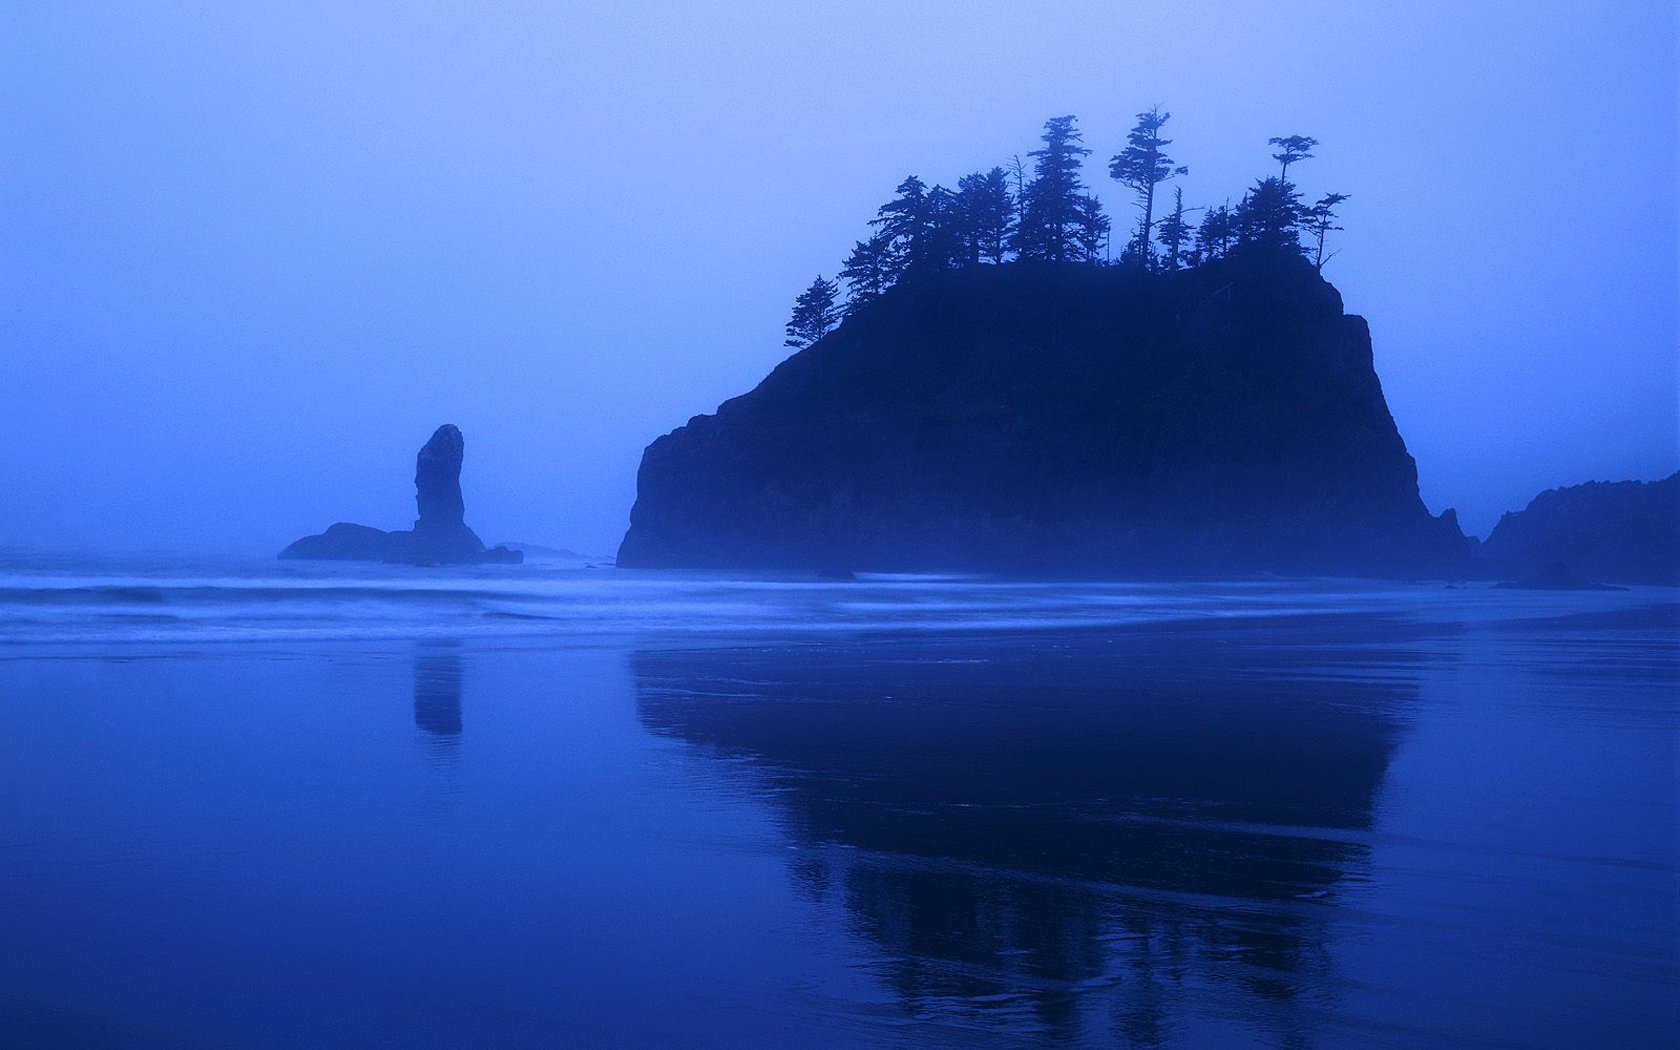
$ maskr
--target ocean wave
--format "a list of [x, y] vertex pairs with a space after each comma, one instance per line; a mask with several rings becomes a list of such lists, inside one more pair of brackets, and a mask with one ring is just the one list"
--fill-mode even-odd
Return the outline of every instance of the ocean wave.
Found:
[[128, 571], [56, 565], [49, 570], [0, 571], [0, 645], [30, 644], [528, 636], [562, 641], [611, 635], [724, 636], [774, 632], [1022, 631], [1222, 618], [1380, 611], [1398, 613], [1447, 602], [1472, 609], [1477, 603], [1527, 601], [1539, 616], [1550, 608], [1542, 597], [1345, 581], [1217, 581], [1182, 583], [1019, 581], [970, 576], [867, 575], [856, 581], [606, 569], [394, 570], [382, 575], [361, 566], [278, 566], [264, 562], [234, 566], [148, 565]]

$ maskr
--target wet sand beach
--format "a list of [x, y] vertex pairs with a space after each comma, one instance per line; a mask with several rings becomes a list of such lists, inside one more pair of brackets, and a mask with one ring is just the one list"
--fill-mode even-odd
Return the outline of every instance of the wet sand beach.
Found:
[[[1669, 1045], [1676, 1035], [1679, 668], [1673, 591], [1562, 596], [1418, 589], [1367, 603], [1356, 588], [1292, 602], [1281, 583], [1262, 614], [1092, 623], [1083, 615], [1003, 627], [969, 611], [889, 630], [797, 628], [798, 617], [863, 598], [839, 584], [753, 630], [670, 632], [729, 603], [661, 596], [656, 628], [625, 619], [603, 634], [412, 630], [381, 637], [164, 633], [0, 645], [0, 1025], [19, 1046], [175, 1047], [940, 1046], [1568, 1047]], [[940, 583], [884, 581], [867, 598], [916, 607]], [[1067, 608], [1103, 604], [1069, 589]]]

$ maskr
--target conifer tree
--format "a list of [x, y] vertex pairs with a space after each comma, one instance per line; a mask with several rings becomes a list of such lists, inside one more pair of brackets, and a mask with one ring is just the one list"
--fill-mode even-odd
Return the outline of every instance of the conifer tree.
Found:
[[1304, 210], [1303, 226], [1315, 245], [1314, 270], [1321, 272], [1324, 264], [1328, 261], [1324, 252], [1327, 232], [1342, 230], [1341, 226], [1335, 224], [1337, 216], [1335, 209], [1349, 197], [1345, 194], [1330, 193]]
[[1002, 262], [1015, 222], [1015, 204], [1009, 189], [1009, 177], [1002, 167], [995, 167], [985, 173], [975, 173], [959, 179], [958, 201], [963, 247], [963, 262], [970, 265], [986, 262], [997, 264]]
[[1189, 172], [1186, 166], [1174, 166], [1163, 148], [1172, 142], [1161, 136], [1161, 130], [1171, 115], [1160, 111], [1159, 105], [1148, 111], [1137, 114], [1137, 123], [1129, 134], [1127, 148], [1111, 159], [1110, 170], [1111, 176], [1138, 193], [1143, 214], [1139, 233], [1132, 254], [1147, 267], [1152, 263], [1153, 204], [1156, 185]]
[[1294, 185], [1278, 177], [1267, 177], [1256, 184], [1244, 197], [1233, 214], [1239, 247], [1246, 252], [1300, 255], [1304, 252], [1299, 240], [1301, 208]]
[[1318, 145], [1317, 139], [1305, 136], [1294, 135], [1286, 137], [1273, 137], [1268, 140], [1268, 144], [1279, 147], [1280, 152], [1273, 154], [1273, 158], [1281, 163], [1280, 179], [1287, 180], [1287, 169], [1291, 163], [1311, 158], [1315, 155], [1310, 151]]
[[875, 232], [867, 240], [856, 242], [839, 275], [847, 284], [849, 292], [845, 311], [849, 314], [880, 297], [896, 280], [895, 262], [890, 239], [883, 232]]
[[1178, 270], [1187, 253], [1191, 238], [1191, 232], [1185, 221], [1181, 187], [1175, 187], [1174, 210], [1161, 220], [1159, 239], [1164, 250], [1162, 263], [1169, 272]]
[[918, 269], [949, 269], [961, 267], [965, 261], [965, 220], [957, 194], [938, 184], [927, 191], [925, 222], [921, 234], [920, 251], [912, 261]]
[[916, 176], [910, 175], [895, 190], [897, 196], [879, 209], [877, 218], [871, 221], [887, 239], [891, 248], [894, 280], [909, 270], [924, 268], [931, 247], [929, 234], [933, 224], [932, 209], [925, 184]]
[[1203, 261], [1221, 258], [1227, 253], [1235, 237], [1235, 232], [1230, 208], [1225, 204], [1207, 211], [1196, 231], [1196, 250]]
[[1081, 259], [1086, 262], [1101, 263], [1111, 228], [1110, 220], [1103, 211], [1101, 203], [1095, 196], [1087, 194], [1078, 199], [1078, 220], [1077, 241]]
[[1080, 145], [1083, 138], [1074, 125], [1076, 118], [1070, 115], [1053, 118], [1046, 122], [1041, 138], [1046, 146], [1028, 154], [1035, 159], [1033, 180], [1024, 188], [1020, 219], [1015, 238], [1016, 251], [1021, 259], [1059, 262], [1079, 258], [1080, 200], [1086, 193], [1080, 178], [1081, 159], [1092, 151]]
[[1013, 233], [1018, 231], [1024, 219], [1024, 211], [1026, 200], [1025, 188], [1027, 184], [1026, 171], [1021, 155], [1017, 154], [1012, 156], [1008, 172], [1009, 177], [1013, 183], [1014, 212], [1011, 245], [1013, 245]]
[[803, 349], [815, 343], [836, 325], [840, 316], [835, 304], [839, 289], [835, 282], [825, 280], [819, 275], [807, 289], [797, 297], [791, 318], [785, 328], [786, 337], [785, 346]]
[[1123, 267], [1142, 269], [1146, 268], [1148, 264], [1141, 228], [1132, 233], [1121, 253], [1119, 263]]

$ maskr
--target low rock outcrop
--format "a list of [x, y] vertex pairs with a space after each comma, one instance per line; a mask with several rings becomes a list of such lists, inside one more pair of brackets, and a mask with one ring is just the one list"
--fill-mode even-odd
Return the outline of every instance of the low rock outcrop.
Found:
[[1302, 260], [1281, 259], [1262, 264], [1229, 260], [1174, 274], [1147, 274], [1127, 268], [1020, 264], [973, 268], [904, 281], [813, 345], [783, 362], [754, 390], [652, 442], [643, 455], [631, 525], [618, 554], [621, 566], [795, 570], [970, 570], [1018, 573], [1183, 574], [1264, 572], [1447, 576], [1463, 570], [1469, 550], [1451, 512], [1433, 518], [1419, 498], [1416, 470], [1384, 401], [1364, 319], [1344, 314], [1339, 293]]
[[390, 532], [351, 523], [335, 523], [323, 533], [295, 541], [277, 555], [283, 559], [346, 560], [418, 564], [521, 563], [522, 554], [504, 547], [488, 549], [464, 520], [464, 503], [459, 482], [464, 453], [464, 440], [458, 428], [447, 423], [436, 430], [417, 455], [415, 478], [418, 517], [412, 530]]
[[384, 561], [393, 553], [393, 533], [362, 525], [340, 522], [329, 527], [324, 533], [302, 538], [289, 545], [277, 556], [284, 559]]

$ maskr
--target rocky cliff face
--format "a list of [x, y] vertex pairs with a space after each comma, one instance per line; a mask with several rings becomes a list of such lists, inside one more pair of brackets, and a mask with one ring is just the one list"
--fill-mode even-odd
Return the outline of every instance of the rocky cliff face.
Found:
[[1679, 472], [1657, 482], [1596, 482], [1545, 491], [1533, 499], [1524, 510], [1505, 514], [1478, 552], [1487, 569], [1498, 575], [1521, 575], [1558, 567], [1581, 580], [1617, 583], [1680, 584], [1680, 476]]
[[278, 554], [281, 559], [350, 560], [421, 564], [451, 564], [485, 562], [519, 563], [523, 556], [502, 546], [489, 551], [464, 521], [464, 501], [458, 481], [464, 457], [464, 440], [458, 428], [447, 423], [436, 430], [417, 455], [415, 477], [418, 516], [412, 531], [386, 531], [349, 523], [336, 523], [322, 534], [297, 540]]
[[1123, 573], [1323, 572], [1403, 574], [1453, 571], [1466, 555], [1455, 519], [1431, 517], [1419, 499], [1415, 467], [1385, 405], [1364, 320], [1343, 313], [1339, 294], [1304, 263], [1282, 260], [1270, 265], [1227, 263], [1156, 277], [1115, 268], [1010, 266], [977, 268], [902, 284], [810, 348], [781, 363], [755, 390], [655, 441], [644, 453], [631, 525], [618, 554], [621, 566]]

